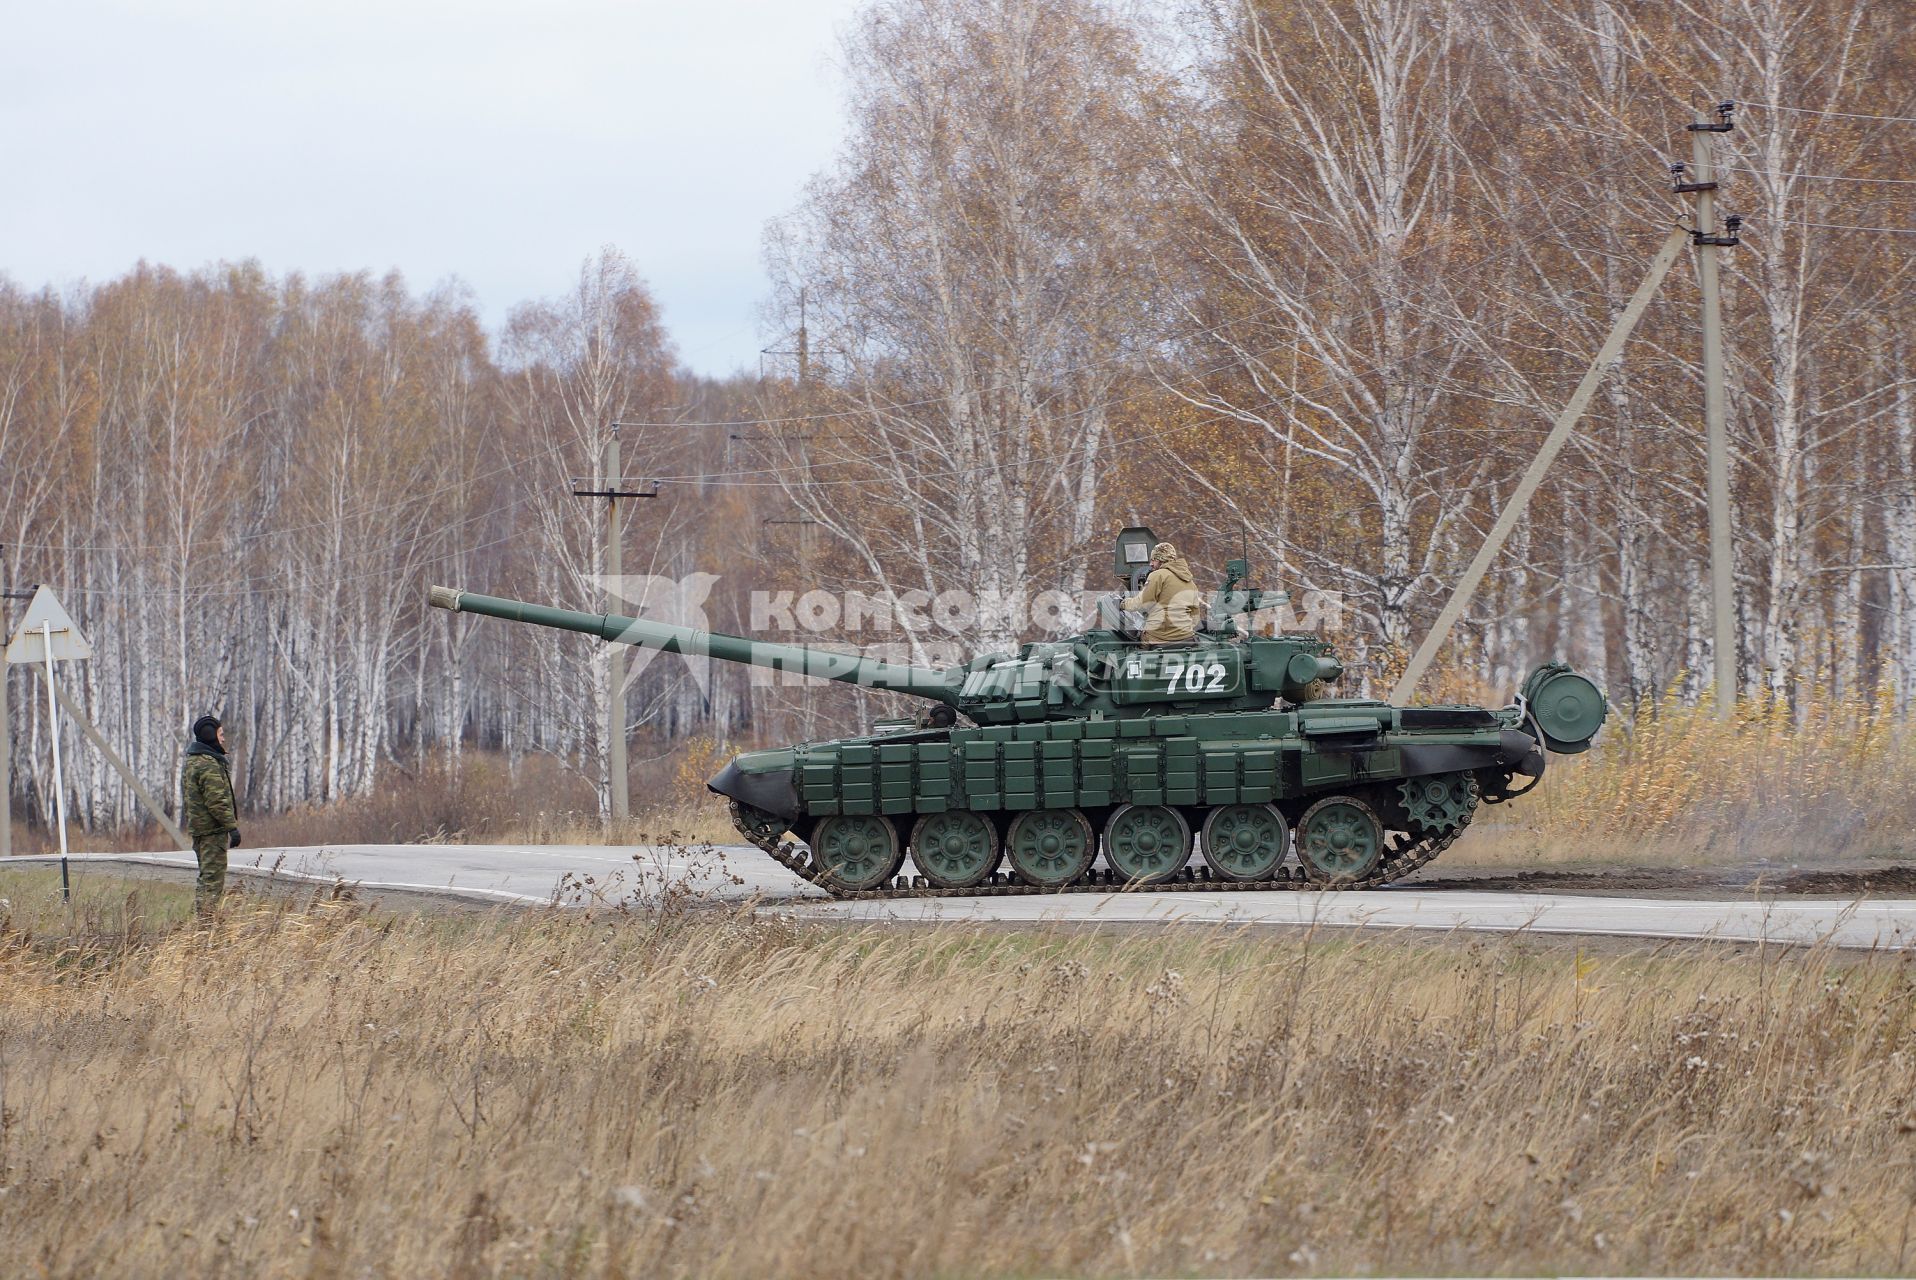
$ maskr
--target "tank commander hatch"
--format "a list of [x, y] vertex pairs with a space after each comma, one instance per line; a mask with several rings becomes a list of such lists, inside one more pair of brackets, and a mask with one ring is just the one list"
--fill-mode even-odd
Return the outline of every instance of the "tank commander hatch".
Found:
[[1188, 562], [1170, 542], [1159, 542], [1152, 548], [1149, 561], [1151, 569], [1138, 595], [1122, 601], [1121, 608], [1128, 611], [1145, 611], [1147, 620], [1141, 638], [1146, 645], [1168, 645], [1188, 642], [1196, 636], [1203, 603]]

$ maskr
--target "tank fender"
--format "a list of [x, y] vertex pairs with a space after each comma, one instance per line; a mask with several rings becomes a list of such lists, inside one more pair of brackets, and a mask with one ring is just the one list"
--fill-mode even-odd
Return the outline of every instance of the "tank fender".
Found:
[[708, 790], [785, 819], [797, 819], [803, 812], [796, 789], [793, 770], [790, 766], [749, 773], [740, 769], [737, 761], [727, 764], [707, 782]]
[[1400, 745], [1400, 770], [1406, 777], [1465, 771], [1498, 766], [1504, 754], [1500, 748], [1487, 745], [1414, 743]]
[[1531, 735], [1518, 730], [1503, 730], [1499, 745], [1481, 745], [1426, 743], [1405, 743], [1400, 746], [1401, 771], [1406, 777], [1492, 768], [1506, 769], [1532, 777], [1541, 776], [1544, 768], [1544, 756], [1541, 747]]

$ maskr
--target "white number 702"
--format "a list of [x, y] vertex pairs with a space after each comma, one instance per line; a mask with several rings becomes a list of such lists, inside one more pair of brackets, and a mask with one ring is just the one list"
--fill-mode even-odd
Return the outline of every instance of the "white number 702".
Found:
[[1184, 690], [1190, 692], [1224, 692], [1227, 670], [1224, 664], [1215, 661], [1208, 664], [1198, 661], [1186, 666], [1181, 657], [1167, 656], [1159, 674], [1166, 680], [1165, 693], [1178, 693], [1181, 681]]

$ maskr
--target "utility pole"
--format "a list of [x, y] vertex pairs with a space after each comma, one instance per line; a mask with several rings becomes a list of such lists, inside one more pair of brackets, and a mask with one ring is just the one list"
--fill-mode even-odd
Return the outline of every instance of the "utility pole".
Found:
[[798, 550], [801, 567], [808, 569], [814, 557], [816, 546], [816, 530], [820, 522], [811, 518], [794, 517], [790, 518], [774, 518], [761, 520], [761, 526], [769, 527], [782, 526], [793, 526], [798, 528]]
[[[610, 781], [610, 812], [613, 823], [622, 823], [629, 819], [629, 772], [624, 681], [626, 664], [625, 645], [613, 643], [607, 655], [608, 707], [608, 750]], [[607, 483], [604, 564], [605, 568], [604, 613], [620, 611], [611, 603], [622, 577], [622, 524], [616, 479], [622, 474], [619, 426], [615, 423], [611, 428], [603, 468]]]
[[1702, 312], [1702, 334], [1705, 398], [1715, 710], [1719, 720], [1729, 720], [1733, 716], [1738, 689], [1729, 474], [1718, 249], [1738, 245], [1739, 216], [1725, 218], [1725, 234], [1717, 234], [1715, 222], [1715, 190], [1711, 135], [1733, 131], [1733, 102], [1723, 101], [1716, 108], [1714, 121], [1698, 110], [1687, 130], [1691, 133], [1693, 177], [1686, 182], [1682, 163], [1671, 165], [1675, 192], [1695, 197], [1695, 228], [1690, 238], [1697, 249]]
[[[11, 781], [11, 740], [8, 699], [11, 664], [0, 663], [0, 860], [12, 856]], [[32, 598], [33, 590], [0, 589], [0, 600], [27, 600]], [[0, 632], [10, 631], [5, 625], [0, 625]]]
[[802, 285], [799, 300], [799, 321], [797, 336], [798, 381], [801, 388], [808, 383], [809, 369], [809, 346], [806, 314], [808, 287]]
[[810, 349], [808, 321], [808, 286], [801, 286], [798, 301], [798, 324], [793, 336], [795, 344], [793, 348], [765, 348], [760, 351], [760, 377], [764, 378], [766, 365], [765, 357], [796, 357], [797, 385], [801, 388], [809, 384]]
[[[576, 477], [571, 487], [574, 497], [603, 499], [606, 503], [601, 600], [604, 613], [615, 613], [616, 594], [622, 577], [622, 521], [619, 499], [657, 497], [657, 485], [642, 488], [631, 486], [621, 476], [620, 424], [614, 421], [605, 447], [601, 471], [596, 484]], [[607, 656], [608, 723], [606, 723], [611, 823], [626, 821], [630, 815], [625, 703], [625, 645], [611, 641]]]

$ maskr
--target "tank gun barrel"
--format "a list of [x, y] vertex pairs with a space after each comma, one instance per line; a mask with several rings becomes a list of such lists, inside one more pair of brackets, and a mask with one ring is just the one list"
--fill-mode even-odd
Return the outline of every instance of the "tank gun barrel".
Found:
[[612, 614], [591, 614], [432, 585], [429, 592], [430, 606], [591, 635], [612, 642], [775, 669], [922, 697], [957, 706], [959, 685], [943, 671], [873, 660], [817, 648], [772, 643]]

